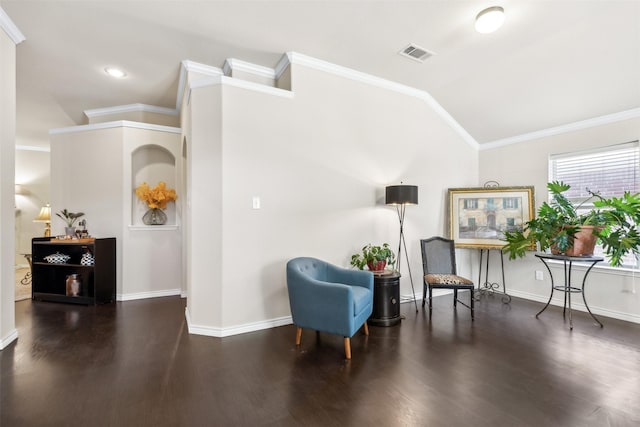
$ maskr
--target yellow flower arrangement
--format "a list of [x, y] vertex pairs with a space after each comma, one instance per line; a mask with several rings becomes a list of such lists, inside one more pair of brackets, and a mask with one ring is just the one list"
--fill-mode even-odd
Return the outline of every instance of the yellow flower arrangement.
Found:
[[161, 209], [165, 209], [168, 203], [177, 199], [177, 195], [175, 189], [166, 189], [166, 182], [160, 181], [154, 188], [150, 188], [148, 184], [144, 182], [135, 189], [136, 196], [141, 200], [147, 203], [148, 207], [152, 209], [158, 208]]

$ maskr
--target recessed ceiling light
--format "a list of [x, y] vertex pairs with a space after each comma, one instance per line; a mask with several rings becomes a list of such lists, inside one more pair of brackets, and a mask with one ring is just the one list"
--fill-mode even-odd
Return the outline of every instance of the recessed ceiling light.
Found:
[[126, 76], [126, 72], [120, 69], [113, 67], [107, 67], [106, 69], [105, 67], [105, 72], [110, 76], [116, 78], [122, 78]]
[[484, 34], [492, 33], [502, 26], [505, 18], [504, 13], [504, 9], [499, 6], [494, 6], [483, 10], [477, 15], [476, 20], [475, 27], [478, 32]]

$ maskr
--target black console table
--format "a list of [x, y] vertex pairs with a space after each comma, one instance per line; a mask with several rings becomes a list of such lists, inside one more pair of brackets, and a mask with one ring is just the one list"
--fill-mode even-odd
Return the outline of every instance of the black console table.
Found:
[[[586, 281], [589, 273], [596, 264], [604, 260], [604, 258], [595, 256], [576, 256], [558, 255], [543, 253], [538, 253], [534, 255], [540, 259], [548, 270], [551, 282], [551, 293], [548, 301], [541, 311], [536, 314], [536, 318], [548, 308], [553, 296], [554, 290], [563, 291], [565, 297], [563, 311], [564, 318], [568, 306], [570, 329], [573, 329], [572, 319], [571, 296], [572, 293], [581, 293], [583, 298], [584, 304], [591, 317], [602, 327], [604, 326], [591, 311], [587, 303], [584, 291]], [[587, 264], [588, 267], [585, 273], [580, 287], [571, 285], [572, 266], [574, 262]], [[555, 285], [553, 275], [548, 264], [548, 260], [555, 261], [561, 261], [564, 265], [564, 285]]]
[[371, 316], [368, 320], [368, 324], [374, 326], [394, 326], [401, 322], [400, 309], [400, 274], [396, 271], [383, 274], [374, 274], [374, 292], [373, 311]]

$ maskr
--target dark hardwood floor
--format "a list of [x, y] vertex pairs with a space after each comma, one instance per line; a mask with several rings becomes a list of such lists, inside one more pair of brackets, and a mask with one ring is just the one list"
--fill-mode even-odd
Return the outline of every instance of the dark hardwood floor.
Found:
[[392, 327], [371, 327], [368, 338], [359, 333], [352, 339], [352, 361], [344, 361], [342, 337], [304, 331], [301, 348], [295, 348], [293, 325], [220, 339], [187, 334], [184, 316], [184, 300], [174, 297], [134, 301], [94, 307], [27, 301], [16, 302], [18, 340], [0, 353], [0, 425], [5, 426], [326, 426], [640, 426], [640, 325], [604, 318], [602, 330], [584, 313], [574, 313], [574, 330], [570, 332], [559, 308], [551, 307], [537, 319], [533, 316], [543, 305], [515, 298], [510, 305], [503, 305], [498, 297], [485, 297], [477, 303], [475, 323], [463, 306], [454, 311], [449, 296], [436, 298], [432, 322], [422, 309], [416, 314], [413, 304], [402, 304], [403, 324]]

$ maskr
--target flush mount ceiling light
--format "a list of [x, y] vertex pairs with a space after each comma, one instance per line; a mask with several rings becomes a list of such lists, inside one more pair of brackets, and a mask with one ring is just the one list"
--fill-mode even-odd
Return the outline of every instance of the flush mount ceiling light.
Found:
[[505, 18], [504, 13], [504, 9], [499, 6], [493, 6], [483, 10], [477, 15], [476, 20], [475, 27], [478, 32], [484, 34], [492, 33], [502, 26]]
[[126, 72], [118, 68], [112, 67], [107, 67], [103, 70], [110, 76], [116, 78], [122, 78], [126, 76]]

